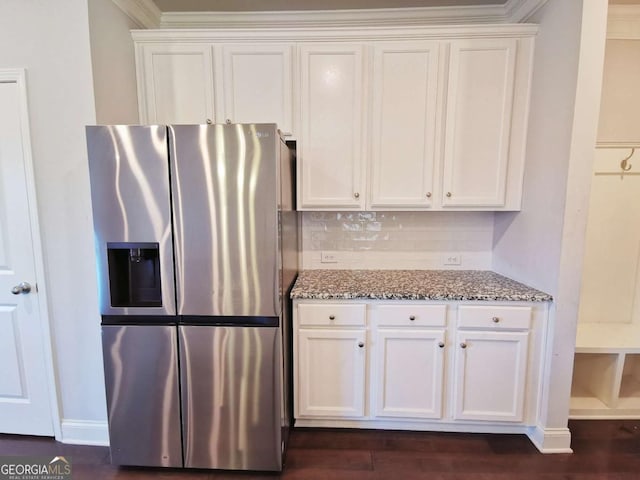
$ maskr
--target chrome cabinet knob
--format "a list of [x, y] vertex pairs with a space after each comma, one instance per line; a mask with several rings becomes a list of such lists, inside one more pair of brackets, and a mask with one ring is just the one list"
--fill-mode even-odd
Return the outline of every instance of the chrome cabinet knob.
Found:
[[492, 317], [492, 321], [495, 323], [499, 323], [500, 322], [500, 318], [498, 317]]
[[354, 198], [358, 199], [360, 196], [361, 195], [357, 192], [354, 193]]
[[206, 120], [206, 124], [210, 125], [213, 124], [212, 120], [208, 118]]
[[427, 198], [431, 198], [432, 194], [431, 192], [427, 192], [426, 195]]
[[331, 320], [335, 320], [335, 315], [330, 315], [329, 318]]
[[413, 321], [417, 318], [413, 315], [411, 315], [410, 317], [409, 315], [409, 320]]
[[15, 295], [23, 294], [27, 294], [31, 292], [32, 288], [30, 284], [27, 282], [21, 282], [21, 283], [15, 286], [11, 289], [11, 293]]
[[363, 348], [364, 346], [364, 342], [358, 342], [358, 347]]
[[452, 193], [451, 192], [447, 192], [446, 195], [447, 197], [451, 197], [452, 195]]
[[462, 349], [466, 349], [467, 348], [467, 344], [464, 342], [463, 341], [460, 345], [460, 346]]
[[445, 344], [444, 342], [439, 342], [438, 345], [438, 347], [443, 348], [444, 348]]

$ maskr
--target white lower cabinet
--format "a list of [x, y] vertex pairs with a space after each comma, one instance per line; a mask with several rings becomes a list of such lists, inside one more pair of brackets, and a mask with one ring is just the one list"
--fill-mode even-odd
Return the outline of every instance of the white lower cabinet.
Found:
[[455, 407], [454, 419], [522, 422], [524, 413], [529, 331], [459, 331], [456, 338], [456, 354], [454, 384]]
[[294, 413], [295, 417], [318, 418], [363, 418], [365, 413], [366, 345], [366, 306], [362, 304], [343, 304], [330, 302], [319, 304], [298, 304], [295, 310], [294, 337]]
[[541, 387], [545, 331], [547, 327], [548, 303], [508, 302], [501, 303], [462, 301], [436, 302], [431, 301], [323, 300], [294, 300], [294, 414], [297, 426], [402, 429], [510, 433], [529, 433], [536, 424]]
[[532, 309], [526, 306], [496, 306], [462, 305], [458, 307], [454, 383], [454, 419], [517, 422], [524, 421], [530, 328]]
[[373, 332], [373, 380], [372, 385], [373, 417], [400, 417], [440, 419], [442, 414], [445, 344], [445, 329], [434, 330], [407, 328], [403, 329], [379, 328]]
[[299, 329], [297, 337], [298, 343], [297, 374], [298, 386], [297, 411], [300, 416], [319, 417], [364, 417], [365, 381], [365, 349], [366, 333], [364, 329]]

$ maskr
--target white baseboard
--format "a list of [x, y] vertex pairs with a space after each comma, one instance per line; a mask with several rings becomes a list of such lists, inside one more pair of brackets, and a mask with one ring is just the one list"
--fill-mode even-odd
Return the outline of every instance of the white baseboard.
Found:
[[301, 419], [299, 418], [295, 420], [295, 427], [324, 428], [351, 428], [364, 429], [397, 430], [440, 432], [481, 433], [512, 434], [528, 434], [528, 430], [526, 426], [519, 425], [497, 424], [488, 422], [475, 424], [469, 423], [449, 423], [436, 421], [432, 422], [418, 421], [392, 420], [350, 420], [342, 419], [338, 420], [322, 419]]
[[84, 445], [109, 446], [108, 422], [104, 421], [94, 421], [82, 420], [62, 419], [62, 438], [60, 439], [61, 443]]
[[568, 428], [544, 428], [540, 426], [529, 428], [528, 436], [532, 442], [540, 452], [545, 454], [562, 453], [572, 453], [573, 451], [570, 446], [571, 442], [571, 434]]

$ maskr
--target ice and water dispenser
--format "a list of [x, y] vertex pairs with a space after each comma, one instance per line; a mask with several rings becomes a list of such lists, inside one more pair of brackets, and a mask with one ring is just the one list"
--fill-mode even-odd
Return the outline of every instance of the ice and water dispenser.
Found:
[[134, 243], [107, 243], [108, 271], [111, 307], [162, 307], [162, 288], [160, 272], [159, 243]]

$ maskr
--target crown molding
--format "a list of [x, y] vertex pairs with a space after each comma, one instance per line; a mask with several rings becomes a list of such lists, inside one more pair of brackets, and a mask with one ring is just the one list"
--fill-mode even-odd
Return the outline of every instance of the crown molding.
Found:
[[538, 25], [530, 24], [482, 24], [476, 25], [442, 26], [438, 25], [423, 26], [383, 27], [360, 26], [356, 27], [343, 27], [255, 28], [214, 28], [188, 29], [184, 28], [174, 29], [132, 30], [132, 38], [138, 44], [177, 41], [192, 43], [206, 43], [230, 41], [242, 41], [250, 38], [252, 42], [323, 41], [369, 41], [373, 38], [380, 40], [448, 39], [461, 38], [532, 37], [538, 32]]
[[139, 28], [147, 28], [151, 29], [160, 27], [161, 23], [162, 12], [160, 10], [152, 0], [112, 0], [112, 2], [126, 14], [130, 18], [136, 23]]
[[276, 27], [281, 28], [364, 27], [415, 26], [455, 24], [487, 24], [520, 23], [525, 21], [548, 0], [509, 0], [503, 5], [489, 5], [471, 6], [402, 8], [294, 11], [220, 12], [164, 12], [161, 16], [160, 27], [168, 29], [189, 28], [229, 28], [248, 29]]
[[507, 19], [507, 23], [521, 23], [528, 22], [531, 17], [541, 8], [546, 4], [548, 0], [509, 0], [504, 4], [505, 16]]
[[457, 23], [501, 23], [501, 7], [495, 6], [483, 7], [432, 7], [376, 9], [355, 9], [316, 11], [267, 11], [245, 12], [166, 12], [162, 14], [161, 28], [267, 28], [277, 25], [284, 28], [304, 27], [308, 28], [350, 26], [403, 26]]
[[610, 5], [608, 10], [607, 27], [607, 39], [634, 40], [640, 40], [640, 5]]

